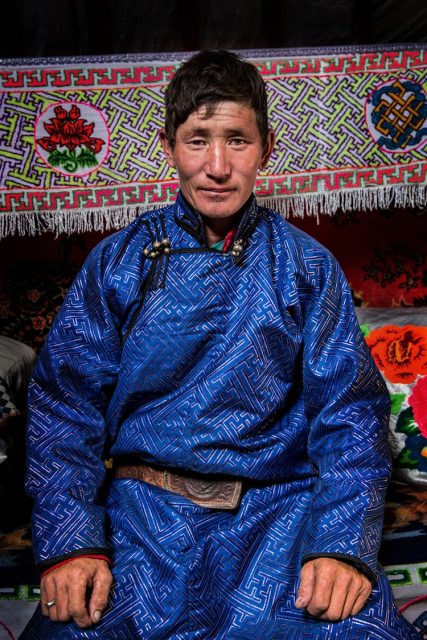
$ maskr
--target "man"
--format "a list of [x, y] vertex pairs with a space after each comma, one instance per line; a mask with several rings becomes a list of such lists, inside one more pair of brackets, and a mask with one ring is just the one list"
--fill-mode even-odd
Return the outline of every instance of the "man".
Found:
[[[22, 638], [148, 639], [153, 640], [282, 638], [416, 638], [415, 633], [393, 608], [390, 589], [376, 562], [389, 464], [386, 443], [388, 400], [357, 325], [347, 285], [334, 259], [320, 245], [272, 211], [258, 206], [252, 194], [258, 170], [266, 166], [274, 147], [274, 134], [268, 127], [265, 85], [254, 67], [228, 52], [202, 52], [183, 64], [168, 87], [166, 102], [166, 126], [159, 136], [169, 164], [177, 169], [181, 190], [175, 205], [143, 215], [126, 229], [106, 239], [92, 252], [65, 301], [38, 363], [31, 392], [28, 487], [35, 500], [33, 525], [35, 552], [42, 572], [41, 605]], [[114, 458], [114, 477], [101, 501], [105, 456]]]

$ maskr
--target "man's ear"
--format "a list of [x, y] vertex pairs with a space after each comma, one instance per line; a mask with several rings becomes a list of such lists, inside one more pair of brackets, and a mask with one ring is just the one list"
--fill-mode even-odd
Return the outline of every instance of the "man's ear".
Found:
[[162, 128], [159, 132], [159, 137], [162, 148], [169, 166], [175, 167], [175, 164], [173, 150], [167, 138], [165, 130]]
[[269, 129], [268, 133], [266, 146], [264, 151], [262, 157], [259, 169], [265, 169], [268, 163], [274, 148], [275, 142], [275, 133], [273, 129]]

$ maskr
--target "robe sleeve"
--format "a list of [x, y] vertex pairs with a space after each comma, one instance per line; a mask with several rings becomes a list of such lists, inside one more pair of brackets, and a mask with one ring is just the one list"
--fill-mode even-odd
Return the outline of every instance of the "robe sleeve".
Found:
[[321, 556], [330, 555], [352, 563], [372, 579], [375, 571], [382, 530], [385, 494], [391, 467], [387, 441], [389, 410], [389, 398], [383, 381], [360, 332], [348, 286], [337, 263], [330, 257], [329, 269], [306, 319], [304, 331], [303, 378], [305, 413], [309, 425], [308, 456], [318, 472], [309, 524], [304, 535], [302, 551], [302, 562]]
[[120, 336], [104, 288], [102, 244], [91, 255], [69, 291], [52, 327], [36, 366], [29, 392], [29, 417], [27, 443], [27, 490], [34, 499], [34, 505], [32, 525], [36, 560], [41, 570], [75, 556], [92, 554], [109, 555], [104, 530], [104, 511], [99, 499], [99, 491], [106, 475], [103, 459], [106, 435], [105, 413], [116, 382], [121, 353]]

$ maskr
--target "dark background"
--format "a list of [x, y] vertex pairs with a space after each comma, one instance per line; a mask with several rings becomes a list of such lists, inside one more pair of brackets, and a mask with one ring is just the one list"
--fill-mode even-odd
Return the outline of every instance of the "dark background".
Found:
[[427, 42], [427, 0], [180, 0], [7, 0], [2, 3], [1, 19], [0, 57], [30, 57], [72, 55], [92, 55], [172, 51], [194, 51], [203, 48], [253, 49], [258, 48], [292, 48], [316, 46], [358, 45], [380, 43]]

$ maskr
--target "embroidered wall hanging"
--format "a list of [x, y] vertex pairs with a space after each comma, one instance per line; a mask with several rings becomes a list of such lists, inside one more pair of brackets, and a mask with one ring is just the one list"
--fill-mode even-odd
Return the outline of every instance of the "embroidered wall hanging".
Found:
[[[158, 140], [158, 129], [163, 123], [163, 92], [174, 71], [189, 54], [180, 53], [108, 57], [0, 60], [0, 238], [13, 233], [34, 234], [47, 229], [58, 233], [122, 227], [142, 211], [173, 202], [178, 186], [176, 175], [166, 164]], [[427, 47], [388, 47], [324, 49], [243, 51], [242, 55], [256, 64], [268, 86], [271, 125], [277, 132], [277, 146], [268, 168], [257, 177], [256, 192], [260, 200], [288, 215], [334, 213], [339, 209], [373, 209], [392, 206], [426, 206], [427, 76]]]

